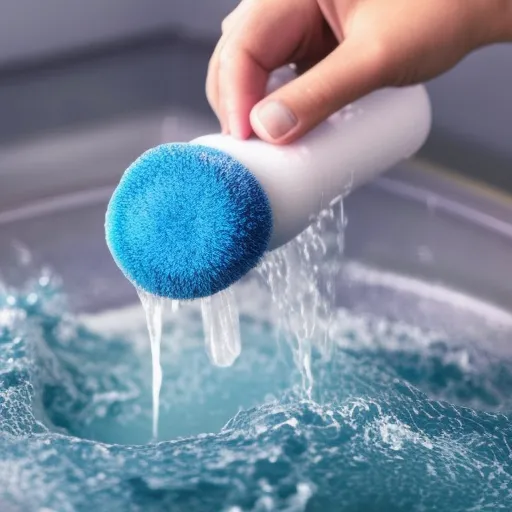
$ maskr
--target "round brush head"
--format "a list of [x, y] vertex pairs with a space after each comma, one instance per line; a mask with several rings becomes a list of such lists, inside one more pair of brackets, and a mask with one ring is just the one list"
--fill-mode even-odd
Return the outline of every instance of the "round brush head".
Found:
[[154, 295], [180, 300], [193, 299], [212, 295], [230, 286], [257, 265], [268, 246], [272, 229], [272, 213], [267, 196], [254, 176], [238, 161], [221, 151], [204, 146], [189, 144], [165, 144], [147, 151], [132, 164], [124, 174], [110, 201], [106, 216], [106, 239], [115, 261], [129, 280], [137, 287]]

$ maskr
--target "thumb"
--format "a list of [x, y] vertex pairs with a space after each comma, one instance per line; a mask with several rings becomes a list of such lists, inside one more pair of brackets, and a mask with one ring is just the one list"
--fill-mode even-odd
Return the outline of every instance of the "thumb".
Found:
[[387, 74], [385, 52], [376, 44], [352, 43], [346, 40], [324, 59], [306, 72], [260, 101], [252, 110], [250, 117], [253, 130], [263, 140], [277, 144], [286, 144], [302, 136], [335, 112], [359, 98], [386, 84]]

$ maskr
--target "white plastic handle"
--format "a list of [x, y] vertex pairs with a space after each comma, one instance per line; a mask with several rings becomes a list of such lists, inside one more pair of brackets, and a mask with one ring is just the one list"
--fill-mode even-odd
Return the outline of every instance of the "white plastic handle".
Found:
[[191, 142], [219, 149], [232, 156], [246, 166], [256, 177], [269, 197], [273, 214], [273, 234], [268, 250], [273, 250], [295, 237], [309, 225], [313, 216], [356, 187], [374, 178], [400, 161], [413, 155], [425, 142], [431, 126], [431, 106], [426, 90], [421, 84], [411, 87], [379, 90], [341, 110], [296, 142], [285, 146], [276, 146], [255, 138], [243, 141], [219, 134], [207, 135]]

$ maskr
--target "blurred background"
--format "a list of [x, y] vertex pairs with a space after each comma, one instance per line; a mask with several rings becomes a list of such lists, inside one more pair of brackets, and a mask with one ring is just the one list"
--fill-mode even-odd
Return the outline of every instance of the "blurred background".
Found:
[[[221, 20], [238, 4], [237, 0], [90, 0], [86, 2], [75, 0], [2, 0], [0, 19], [0, 212], [15, 209], [34, 200], [87, 188], [112, 186], [129, 163], [144, 150], [165, 140], [186, 140], [217, 128], [216, 120], [208, 108], [204, 93], [204, 82], [208, 60], [220, 32]], [[448, 74], [428, 84], [434, 107], [434, 130], [420, 157], [450, 171], [481, 180], [497, 188], [512, 190], [512, 45], [497, 45], [477, 52]]]

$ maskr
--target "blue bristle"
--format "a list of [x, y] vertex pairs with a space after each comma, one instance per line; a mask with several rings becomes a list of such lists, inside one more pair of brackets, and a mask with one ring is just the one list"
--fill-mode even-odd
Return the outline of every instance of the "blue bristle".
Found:
[[106, 236], [108, 245], [116, 262], [126, 276], [135, 286], [155, 295], [181, 300], [205, 297], [223, 290], [238, 280], [257, 265], [268, 246], [272, 229], [272, 214], [268, 198], [256, 179], [241, 163], [219, 150], [192, 144], [165, 144], [149, 150], [140, 157], [128, 168], [111, 198], [106, 217]]

